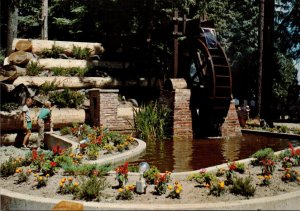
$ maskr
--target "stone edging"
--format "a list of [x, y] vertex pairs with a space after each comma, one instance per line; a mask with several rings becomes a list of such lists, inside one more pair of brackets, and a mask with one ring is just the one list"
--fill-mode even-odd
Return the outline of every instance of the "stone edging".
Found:
[[[222, 210], [226, 209], [227, 210], [231, 209], [236, 210], [252, 210], [256, 209], [275, 210], [298, 210], [300, 205], [299, 201], [300, 195], [300, 190], [293, 192], [270, 197], [266, 197], [254, 199], [243, 200], [223, 202], [188, 204], [143, 204], [114, 203], [88, 202], [77, 201], [73, 200], [66, 200], [83, 204], [85, 210], [207, 210], [209, 209]], [[50, 210], [58, 203], [63, 200], [59, 199], [45, 198], [37, 196], [33, 196], [14, 192], [0, 188], [1, 198], [1, 210]]]
[[291, 138], [300, 139], [300, 135], [296, 134], [285, 133], [273, 132], [259, 130], [247, 129], [242, 129], [242, 133], [249, 134], [256, 134], [268, 136], [278, 137], [287, 138]]

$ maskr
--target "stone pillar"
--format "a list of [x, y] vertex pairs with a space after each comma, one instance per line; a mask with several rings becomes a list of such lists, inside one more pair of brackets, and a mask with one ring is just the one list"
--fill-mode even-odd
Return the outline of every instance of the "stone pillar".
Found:
[[221, 128], [222, 137], [233, 137], [242, 136], [241, 128], [240, 125], [236, 109], [234, 100], [231, 100], [230, 106], [226, 117], [224, 122]]
[[164, 90], [161, 90], [160, 103], [167, 105], [172, 111], [171, 115], [172, 127], [172, 134], [174, 139], [180, 138], [181, 139], [193, 139], [192, 123], [192, 119], [190, 107], [190, 101], [191, 91], [187, 87], [186, 83], [184, 79], [169, 79], [165, 85]]

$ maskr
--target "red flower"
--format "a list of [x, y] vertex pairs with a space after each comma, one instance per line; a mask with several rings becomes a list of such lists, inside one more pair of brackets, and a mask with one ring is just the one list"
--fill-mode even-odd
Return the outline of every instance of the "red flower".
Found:
[[295, 150], [292, 144], [291, 143], [290, 141], [288, 144], [291, 150], [292, 156], [296, 155], [295, 154]]
[[32, 159], [35, 160], [38, 158], [38, 154], [35, 148], [34, 150], [33, 148], [32, 153]]
[[228, 166], [229, 168], [229, 170], [236, 170], [237, 168], [236, 164], [235, 163], [234, 161], [233, 163], [232, 163]]
[[97, 137], [96, 142], [97, 144], [101, 145], [102, 143], [102, 137], [104, 136], [101, 135]]
[[50, 162], [51, 167], [56, 167], [57, 165], [57, 163], [55, 162]]
[[128, 174], [128, 162], [125, 162], [124, 165], [119, 166], [116, 170], [116, 173], [126, 175]]
[[58, 144], [56, 145], [52, 148], [52, 151], [55, 156], [56, 155], [61, 155], [62, 154], [64, 149], [59, 146], [61, 145]]

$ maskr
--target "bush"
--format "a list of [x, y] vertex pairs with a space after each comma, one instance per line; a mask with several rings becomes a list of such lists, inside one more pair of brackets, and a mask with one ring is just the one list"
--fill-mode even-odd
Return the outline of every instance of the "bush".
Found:
[[252, 162], [253, 165], [260, 165], [260, 161], [267, 159], [275, 160], [275, 157], [273, 149], [269, 148], [266, 148], [259, 150], [250, 156], [253, 158], [256, 158], [256, 161]]
[[60, 54], [64, 53], [65, 49], [65, 48], [58, 46], [57, 46], [54, 44], [51, 49], [43, 49], [40, 55], [39, 56], [43, 58], [59, 58], [59, 54]]
[[51, 93], [49, 96], [49, 100], [59, 107], [63, 108], [66, 107], [73, 108], [77, 108], [83, 103], [84, 99], [84, 95], [78, 92], [74, 91], [71, 90], [67, 88], [68, 89], [64, 89], [64, 91], [55, 93]]
[[233, 180], [233, 184], [231, 188], [230, 187], [230, 192], [236, 194], [242, 195], [247, 197], [252, 196], [254, 196], [254, 194], [256, 190], [255, 185], [254, 187], [251, 183], [251, 177], [249, 176], [244, 178], [238, 177], [234, 177]]
[[39, 74], [43, 69], [43, 66], [40, 65], [36, 62], [29, 62], [26, 67], [26, 71], [27, 75], [31, 76], [35, 76]]
[[23, 165], [22, 164], [19, 160], [18, 160], [11, 157], [9, 159], [0, 165], [0, 171], [1, 175], [0, 176], [3, 177], [7, 177], [14, 174], [15, 173], [17, 168]]
[[84, 75], [88, 72], [88, 68], [84, 68], [74, 67], [69, 68], [53, 67], [55, 68], [51, 68], [50, 71], [56, 76], [76, 76], [81, 77], [86, 76]]
[[155, 178], [156, 178], [155, 175], [159, 173], [160, 173], [160, 172], [156, 166], [152, 166], [151, 168], [146, 171], [145, 171], [143, 175], [145, 179], [148, 184], [154, 184]]
[[81, 181], [80, 184], [79, 191], [75, 193], [74, 198], [76, 199], [90, 201], [94, 200], [99, 201], [102, 199], [100, 198], [104, 196], [103, 190], [104, 192], [105, 188], [109, 187], [109, 185], [104, 177], [101, 177], [99, 178], [95, 176], [92, 176], [88, 178], [81, 177]]
[[169, 135], [170, 124], [170, 120], [169, 116], [171, 111], [167, 107], [160, 105], [156, 102], [151, 102], [150, 104], [142, 106], [140, 109], [134, 109], [134, 117], [135, 129], [138, 134], [139, 138], [140, 138], [147, 141], [147, 140], [151, 141], [152, 140], [161, 140], [165, 138]]
[[47, 82], [43, 83], [39, 88], [39, 94], [43, 95], [47, 95], [49, 91], [53, 91], [57, 89], [57, 84], [56, 86], [55, 81], [51, 82], [52, 83]]
[[9, 103], [5, 103], [0, 105], [1, 106], [1, 110], [4, 111], [10, 112], [14, 110], [18, 109], [19, 105], [17, 103], [11, 102]]

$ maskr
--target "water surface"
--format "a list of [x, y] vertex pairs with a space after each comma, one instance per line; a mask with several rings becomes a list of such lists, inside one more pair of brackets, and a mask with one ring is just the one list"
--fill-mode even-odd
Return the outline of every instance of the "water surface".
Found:
[[244, 134], [243, 137], [227, 139], [204, 139], [164, 141], [152, 142], [147, 142], [147, 149], [143, 154], [136, 158], [129, 160], [130, 164], [133, 165], [146, 161], [151, 165], [157, 166], [161, 172], [166, 171], [180, 172], [185, 171], [195, 170], [212, 166], [228, 162], [247, 158], [258, 150], [269, 147], [276, 151], [288, 148], [288, 142], [291, 142], [295, 146], [300, 146], [300, 141], [298, 140], [268, 137], [256, 135]]

